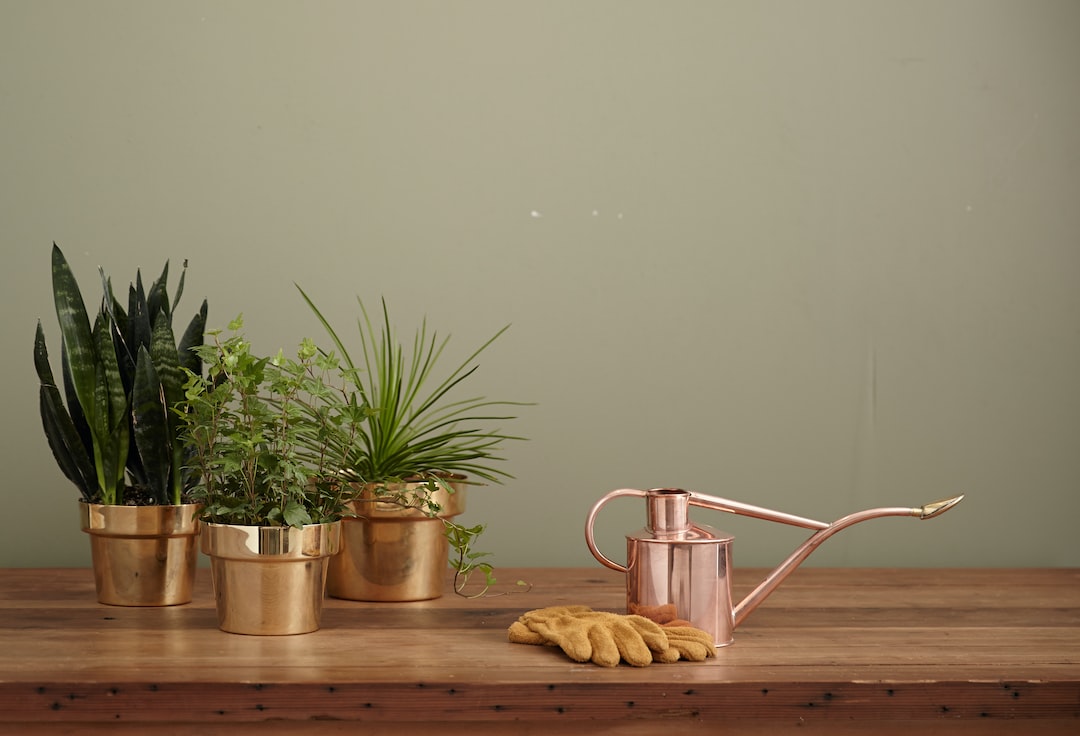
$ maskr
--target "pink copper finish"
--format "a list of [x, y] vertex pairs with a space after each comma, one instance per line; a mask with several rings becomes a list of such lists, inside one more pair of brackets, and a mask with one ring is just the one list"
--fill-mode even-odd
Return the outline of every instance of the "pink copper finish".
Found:
[[[962, 499], [963, 495], [917, 507], [886, 507], [857, 512], [830, 523], [823, 522], [681, 489], [619, 489], [606, 494], [590, 509], [585, 526], [586, 543], [593, 554], [603, 565], [627, 574], [627, 611], [664, 623], [674, 620], [686, 620], [711, 634], [718, 647], [732, 644], [734, 628], [828, 537], [856, 523], [885, 516], [909, 516], [922, 519], [932, 518], [948, 510]], [[730, 577], [732, 537], [708, 526], [693, 524], [687, 514], [690, 505], [813, 529], [814, 533], [737, 605], [732, 602]], [[611, 560], [598, 549], [594, 536], [595, 519], [601, 508], [615, 498], [628, 496], [644, 498], [646, 502], [646, 527], [627, 536], [627, 562], [625, 566]]]

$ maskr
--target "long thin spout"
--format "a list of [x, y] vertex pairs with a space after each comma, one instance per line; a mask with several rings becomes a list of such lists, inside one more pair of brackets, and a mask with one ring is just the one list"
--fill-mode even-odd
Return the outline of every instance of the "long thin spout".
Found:
[[690, 503], [696, 506], [764, 520], [782, 523], [809, 529], [821, 530], [830, 527], [829, 523], [815, 520], [727, 499], [695, 492], [692, 491]]
[[734, 607], [734, 622], [736, 626], [766, 598], [800, 564], [823, 542], [833, 534], [857, 523], [871, 519], [888, 516], [907, 516], [923, 519], [928, 519], [940, 515], [960, 502], [964, 496], [960, 495], [952, 498], [933, 502], [920, 507], [891, 507], [874, 509], [858, 512], [845, 516], [813, 534], [759, 584], [750, 594]]

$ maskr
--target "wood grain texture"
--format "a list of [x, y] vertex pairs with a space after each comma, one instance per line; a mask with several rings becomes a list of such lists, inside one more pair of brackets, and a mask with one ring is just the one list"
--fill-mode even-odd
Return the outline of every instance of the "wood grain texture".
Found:
[[[710, 661], [609, 669], [572, 662], [556, 649], [508, 644], [505, 629], [522, 611], [552, 605], [578, 602], [598, 609], [623, 610], [623, 577], [604, 568], [500, 570], [500, 580], [526, 579], [531, 591], [470, 600], [452, 594], [434, 601], [395, 604], [328, 600], [320, 632], [290, 637], [243, 637], [217, 631], [207, 571], [201, 569], [192, 604], [168, 608], [119, 608], [96, 604], [90, 570], [0, 570], [0, 733], [230, 733], [344, 733], [363, 723], [366, 733], [458, 732], [577, 733], [585, 726], [596, 735], [654, 733], [656, 721], [678, 722], [681, 734], [703, 732], [720, 724], [735, 733], [776, 733], [816, 726], [829, 733], [853, 733], [865, 727], [875, 733], [1080, 733], [1080, 569], [800, 569], [736, 631], [736, 642]], [[735, 581], [736, 594], [747, 592], [765, 571], [740, 570]]]

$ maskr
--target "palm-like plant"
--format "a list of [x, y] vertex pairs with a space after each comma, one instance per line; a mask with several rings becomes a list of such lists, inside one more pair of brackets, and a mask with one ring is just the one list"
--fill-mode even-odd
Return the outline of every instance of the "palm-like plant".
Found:
[[509, 421], [517, 417], [491, 409], [528, 405], [522, 402], [492, 401], [482, 397], [451, 399], [450, 393], [477, 370], [474, 360], [509, 328], [505, 326], [473, 352], [437, 384], [431, 385], [434, 370], [449, 339], [428, 331], [426, 319], [415, 333], [411, 352], [407, 355], [395, 337], [384, 298], [381, 319], [376, 327], [362, 301], [358, 300], [361, 312], [358, 322], [361, 352], [359, 361], [352, 358], [346, 345], [306, 292], [297, 288], [333, 342], [359, 399], [358, 403], [367, 407], [367, 418], [347, 456], [350, 470], [365, 483], [388, 483], [462, 475], [498, 483], [513, 476], [496, 465], [505, 459], [498, 454], [503, 441], [524, 439], [487, 426], [491, 422]]
[[191, 482], [184, 472], [183, 444], [180, 439], [182, 422], [172, 408], [183, 399], [184, 368], [199, 373], [202, 363], [191, 347], [202, 344], [208, 306], [205, 299], [183, 334], [178, 348], [172, 327], [172, 316], [182, 296], [186, 267], [179, 280], [174, 301], [170, 302], [167, 289], [169, 263], [147, 291], [139, 271], [129, 289], [126, 311], [113, 295], [110, 279], [101, 271], [103, 297], [92, 325], [74, 274], [58, 245], [52, 248], [52, 275], [54, 302], [62, 338], [60, 358], [63, 394], [53, 375], [42, 325], [38, 320], [33, 358], [40, 383], [39, 398], [42, 423], [56, 462], [66, 477], [76, 485], [84, 501], [108, 504], [180, 504]]
[[[504, 326], [441, 379], [436, 378], [437, 364], [449, 339], [428, 331], [426, 319], [415, 332], [411, 351], [407, 353], [394, 334], [385, 298], [378, 323], [371, 318], [361, 299], [359, 323], [360, 357], [353, 359], [344, 341], [300, 285], [296, 287], [333, 342], [354, 392], [347, 409], [350, 416], [364, 415], [352, 444], [342, 454], [346, 461], [343, 471], [367, 485], [377, 499], [419, 509], [431, 518], [443, 511], [432, 495], [440, 489], [454, 493], [450, 480], [476, 484], [476, 478], [496, 483], [514, 477], [500, 467], [502, 442], [525, 439], [490, 425], [517, 418], [503, 409], [529, 405], [522, 402], [492, 401], [482, 396], [457, 399], [453, 392], [479, 368], [474, 360], [509, 328]], [[472, 545], [484, 529], [483, 524], [465, 528], [443, 517], [447, 537], [455, 555], [448, 561], [456, 572], [455, 588], [459, 594], [471, 571], [482, 570], [489, 586], [494, 580], [490, 563], [481, 560], [489, 553], [473, 551]]]

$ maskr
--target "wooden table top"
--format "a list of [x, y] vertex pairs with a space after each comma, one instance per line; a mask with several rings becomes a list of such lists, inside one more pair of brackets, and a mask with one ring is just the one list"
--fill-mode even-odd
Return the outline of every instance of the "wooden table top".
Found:
[[[200, 569], [192, 604], [168, 608], [123, 608], [98, 605], [88, 569], [0, 569], [0, 733], [158, 734], [343, 733], [454, 733], [541, 733], [656, 734], [660, 721], [684, 734], [715, 732], [720, 723], [730, 732], [770, 734], [816, 725], [825, 733], [991, 733], [1080, 733], [1080, 569], [800, 569], [747, 620], [714, 660], [611, 669], [573, 662], [555, 648], [510, 644], [505, 629], [523, 611], [558, 604], [584, 604], [597, 609], [621, 611], [626, 600], [623, 576], [598, 566], [578, 569], [502, 569], [499, 583], [525, 579], [532, 590], [474, 600], [454, 595], [418, 603], [363, 603], [328, 599], [320, 632], [286, 637], [252, 637], [222, 633], [217, 628], [208, 571]], [[765, 571], [740, 569], [735, 576], [735, 594], [746, 593]]]

